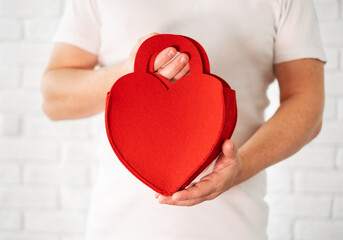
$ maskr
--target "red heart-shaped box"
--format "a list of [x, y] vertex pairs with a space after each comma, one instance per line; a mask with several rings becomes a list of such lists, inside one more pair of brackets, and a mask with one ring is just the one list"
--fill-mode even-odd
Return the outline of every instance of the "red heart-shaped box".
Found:
[[[231, 137], [237, 121], [237, 113], [235, 93], [225, 81], [210, 73], [208, 59], [205, 51], [199, 43], [192, 39], [181, 35], [161, 34], [150, 37], [142, 43], [136, 55], [134, 72], [125, 75], [116, 81], [107, 96], [105, 115], [105, 120], [108, 138], [114, 151], [124, 166], [140, 180], [155, 191], [164, 195], [171, 195], [177, 191], [184, 188], [196, 178], [218, 155], [221, 151], [221, 146], [224, 140]], [[159, 52], [169, 46], [173, 46], [181, 52], [186, 52], [190, 57], [190, 74], [183, 77], [172, 84], [166, 79], [160, 75], [153, 73], [153, 65], [155, 58]]]

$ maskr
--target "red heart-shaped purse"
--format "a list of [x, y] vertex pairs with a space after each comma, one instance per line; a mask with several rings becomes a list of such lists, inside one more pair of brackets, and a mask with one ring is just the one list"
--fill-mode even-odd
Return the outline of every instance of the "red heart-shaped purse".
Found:
[[[196, 178], [218, 155], [221, 151], [221, 146], [224, 140], [231, 137], [237, 121], [237, 113], [235, 93], [225, 81], [210, 73], [209, 62], [205, 51], [199, 43], [186, 36], [167, 34], [161, 34], [150, 37], [142, 43], [136, 55], [134, 72], [123, 76], [116, 81], [107, 95], [105, 114], [105, 121], [108, 139], [114, 151], [122, 163], [131, 173], [148, 186], [157, 192], [164, 195], [170, 195], [179, 190], [184, 188]], [[159, 52], [170, 46], [174, 47], [180, 52], [186, 52], [189, 56], [190, 74], [183, 77], [172, 84], [167, 79], [153, 72], [154, 61]]]

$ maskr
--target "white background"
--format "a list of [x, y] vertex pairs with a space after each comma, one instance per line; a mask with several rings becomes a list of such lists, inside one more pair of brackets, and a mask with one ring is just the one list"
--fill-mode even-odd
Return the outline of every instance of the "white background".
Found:
[[[50, 122], [43, 114], [40, 107], [42, 99], [39, 88], [41, 75], [52, 46], [50, 42], [63, 12], [64, 0], [0, 0], [0, 240], [80, 240], [83, 235], [90, 192], [96, 173], [97, 163], [92, 148], [97, 131], [96, 125], [97, 117], [84, 120], [57, 122]], [[270, 224], [268, 230], [271, 240], [334, 240], [343, 239], [343, 0], [315, 0], [323, 39], [329, 61], [326, 66], [326, 102], [323, 128], [318, 138], [293, 157], [268, 169], [268, 192], [267, 199], [270, 204]], [[278, 105], [277, 85], [273, 84], [269, 92], [272, 103], [267, 113], [269, 117]]]

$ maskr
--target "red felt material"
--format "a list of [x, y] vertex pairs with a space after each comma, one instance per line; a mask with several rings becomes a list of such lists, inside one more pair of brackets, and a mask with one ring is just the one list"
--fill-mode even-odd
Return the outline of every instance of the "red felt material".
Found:
[[[155, 191], [164, 195], [170, 195], [184, 188], [198, 176], [218, 155], [221, 151], [221, 146], [224, 140], [231, 137], [237, 121], [237, 111], [235, 93], [223, 79], [210, 73], [210, 66], [206, 52], [198, 42], [186, 36], [167, 34], [154, 35], [142, 43], [136, 55], [134, 72], [126, 75], [116, 81], [107, 96], [105, 115], [105, 122], [109, 141], [114, 151], [124, 166], [140, 180]], [[181, 52], [186, 52], [190, 57], [190, 74], [178, 80], [173, 84], [161, 76], [153, 73], [153, 62], [158, 53], [168, 46], [173, 46]]]

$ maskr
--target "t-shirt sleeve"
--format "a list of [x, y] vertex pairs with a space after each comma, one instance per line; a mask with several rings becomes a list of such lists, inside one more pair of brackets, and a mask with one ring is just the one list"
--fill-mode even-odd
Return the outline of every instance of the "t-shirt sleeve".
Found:
[[54, 36], [52, 41], [53, 43], [60, 42], [71, 44], [88, 51], [94, 54], [98, 55], [100, 43], [100, 26], [101, 26], [96, 5], [96, 3], [92, 0], [67, 0], [66, 3], [64, 14], [58, 27], [57, 31]]
[[313, 0], [281, 0], [280, 16], [276, 28], [276, 33], [274, 49], [274, 63], [279, 63], [304, 58], [315, 58], [325, 62], [327, 61], [320, 33], [319, 25], [317, 16], [314, 5]]

